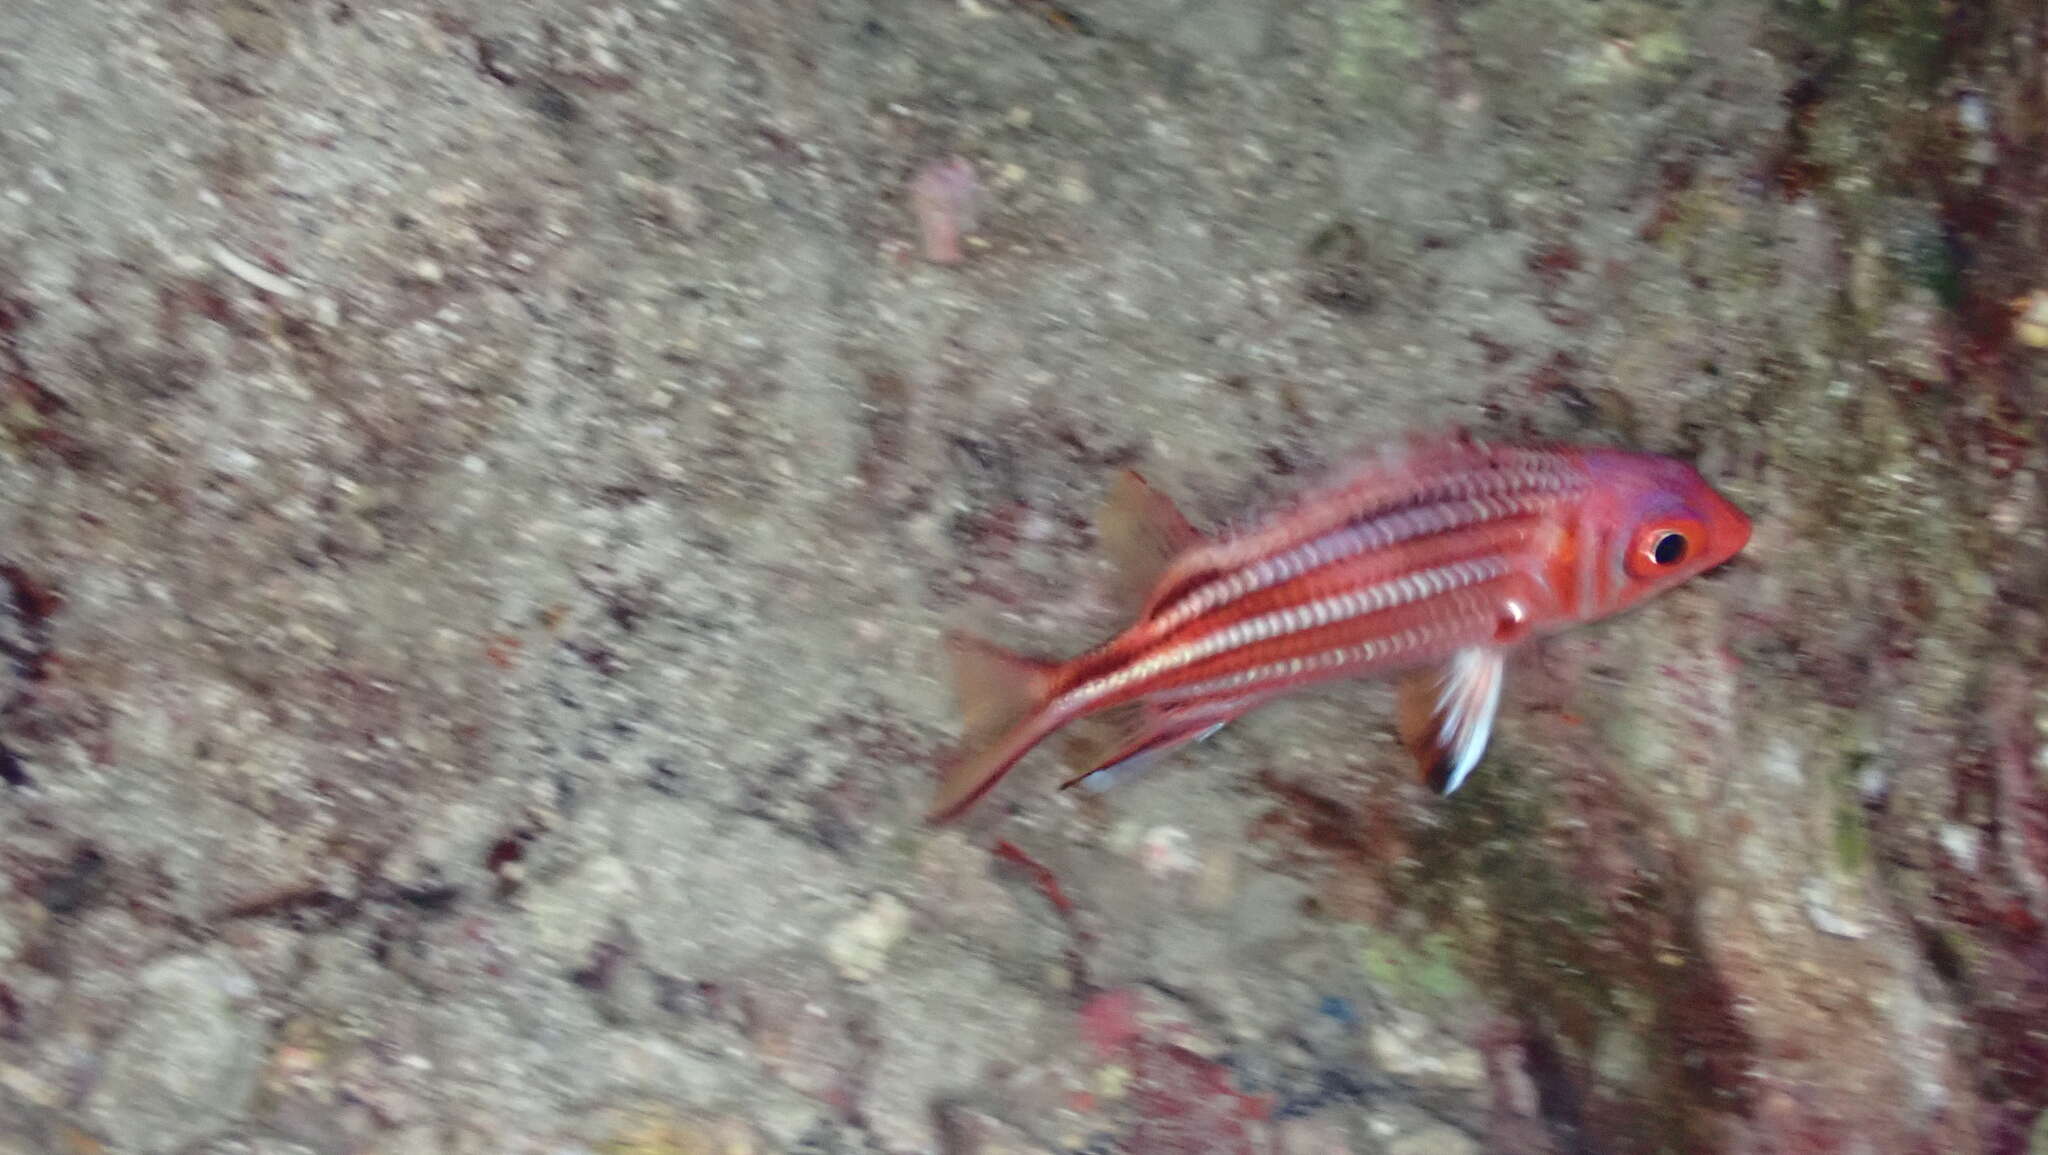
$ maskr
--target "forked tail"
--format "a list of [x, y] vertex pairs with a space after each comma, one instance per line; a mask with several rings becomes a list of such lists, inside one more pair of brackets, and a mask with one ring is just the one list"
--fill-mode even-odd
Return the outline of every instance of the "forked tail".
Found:
[[947, 635], [946, 645], [954, 670], [956, 693], [966, 725], [959, 752], [947, 763], [936, 797], [926, 817], [940, 823], [958, 815], [995, 785], [1017, 762], [1061, 723], [1045, 710], [1059, 664], [1017, 653], [975, 636], [957, 630]]

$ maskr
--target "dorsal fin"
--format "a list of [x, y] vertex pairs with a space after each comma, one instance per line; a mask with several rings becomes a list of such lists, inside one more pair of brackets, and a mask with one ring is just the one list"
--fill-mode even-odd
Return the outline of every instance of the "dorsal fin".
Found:
[[1171, 561], [1202, 540], [1202, 535], [1169, 498], [1155, 489], [1136, 471], [1124, 470], [1118, 475], [1098, 514], [1098, 530], [1102, 545], [1116, 569], [1117, 590], [1123, 602], [1132, 608], [1143, 604]]

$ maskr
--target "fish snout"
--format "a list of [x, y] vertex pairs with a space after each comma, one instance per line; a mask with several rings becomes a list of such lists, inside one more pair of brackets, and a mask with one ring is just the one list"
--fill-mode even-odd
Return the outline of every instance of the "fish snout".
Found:
[[1705, 520], [1708, 528], [1709, 551], [1712, 558], [1709, 568], [1728, 562], [1742, 552], [1752, 538], [1753, 526], [1750, 517], [1732, 502], [1718, 492], [1709, 489], [1706, 495]]

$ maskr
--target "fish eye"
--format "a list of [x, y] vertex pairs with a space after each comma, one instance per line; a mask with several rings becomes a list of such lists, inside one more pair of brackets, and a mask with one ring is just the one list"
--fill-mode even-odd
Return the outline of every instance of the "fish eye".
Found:
[[1699, 545], [1706, 540], [1705, 526], [1692, 516], [1678, 515], [1658, 518], [1638, 527], [1628, 540], [1622, 562], [1627, 573], [1641, 580], [1654, 581], [1668, 577], [1693, 560]]
[[1688, 555], [1690, 543], [1684, 534], [1676, 531], [1665, 531], [1656, 536], [1650, 545], [1649, 554], [1652, 561], [1659, 567], [1668, 567], [1680, 563]]

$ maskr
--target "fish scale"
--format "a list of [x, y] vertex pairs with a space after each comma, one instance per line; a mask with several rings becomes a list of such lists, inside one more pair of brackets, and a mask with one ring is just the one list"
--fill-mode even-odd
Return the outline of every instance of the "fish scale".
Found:
[[1219, 668], [1200, 671], [1202, 680], [1170, 685], [1155, 692], [1160, 700], [1176, 702], [1283, 690], [1307, 678], [1320, 680], [1340, 671], [1349, 676], [1365, 676], [1377, 669], [1404, 664], [1423, 656], [1490, 641], [1498, 633], [1501, 616], [1495, 607], [1500, 599], [1495, 590], [1482, 586], [1445, 595], [1445, 603], [1412, 605], [1387, 611], [1373, 621], [1359, 623], [1342, 635], [1285, 639], [1270, 647], [1248, 648]]
[[1184, 673], [1190, 665], [1260, 661], [1258, 646], [1293, 635], [1304, 635], [1300, 645], [1312, 650], [1323, 637], [1331, 645], [1349, 645], [1370, 636], [1376, 626], [1359, 620], [1401, 605], [1437, 597], [1478, 581], [1500, 576], [1519, 564], [1517, 557], [1541, 531], [1541, 503], [1498, 506], [1489, 521], [1440, 521], [1431, 534], [1409, 536], [1393, 544], [1322, 564], [1285, 581], [1223, 603], [1199, 617], [1178, 624], [1162, 637], [1149, 631], [1112, 650], [1114, 666], [1072, 688], [1078, 702], [1098, 703], [1147, 692], [1153, 681]]
[[1733, 557], [1749, 540], [1749, 520], [1683, 462], [1607, 449], [1496, 446], [1454, 436], [1416, 439], [1370, 458], [1266, 520], [1208, 537], [1133, 473], [1123, 478], [1103, 516], [1103, 539], [1125, 568], [1125, 587], [1144, 595], [1135, 620], [1117, 636], [1066, 662], [1026, 657], [960, 633], [950, 639], [967, 716], [984, 720], [947, 771], [931, 816], [939, 820], [964, 810], [1050, 733], [1085, 719], [1113, 723], [1100, 742], [1079, 742], [1083, 772], [1068, 784], [1113, 775], [1208, 733], [1292, 689], [1345, 678], [1401, 676], [1402, 736], [1432, 787], [1449, 794], [1476, 763], [1491, 733], [1505, 654], [1527, 638], [1611, 616]]
[[[1557, 467], [1539, 469], [1525, 463], [1521, 468], [1499, 468], [1453, 475], [1394, 502], [1374, 488], [1359, 492], [1347, 487], [1304, 500], [1290, 516], [1282, 515], [1273, 527], [1220, 550], [1222, 564], [1242, 567], [1229, 576], [1194, 586], [1183, 598], [1152, 609], [1167, 627], [1217, 609], [1236, 599], [1349, 557], [1468, 525], [1540, 510], [1573, 489], [1579, 479]], [[1540, 456], [1545, 464], [1555, 455]]]
[[1349, 644], [1387, 629], [1378, 617], [1398, 607], [1425, 602], [1506, 573], [1509, 563], [1500, 557], [1485, 557], [1407, 573], [1312, 600], [1297, 601], [1257, 614], [1218, 612], [1221, 622], [1202, 620], [1189, 626], [1199, 634], [1170, 648], [1159, 649], [1103, 677], [1089, 681], [1070, 692], [1080, 701], [1098, 702], [1118, 694], [1133, 695], [1176, 689], [1185, 680], [1213, 676], [1220, 667], [1259, 664], [1263, 655], [1279, 649], [1290, 653]]

